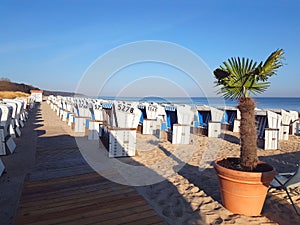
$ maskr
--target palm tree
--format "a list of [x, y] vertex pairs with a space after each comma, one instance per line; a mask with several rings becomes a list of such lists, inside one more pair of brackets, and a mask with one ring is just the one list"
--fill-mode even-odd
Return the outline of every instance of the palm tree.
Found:
[[217, 94], [222, 94], [224, 98], [231, 99], [238, 99], [239, 103], [238, 108], [241, 113], [240, 133], [241, 141], [240, 166], [243, 171], [252, 171], [256, 168], [258, 160], [257, 153], [257, 140], [255, 120], [255, 102], [250, 96], [250, 94], [259, 94], [265, 91], [270, 85], [268, 78], [276, 74], [278, 69], [283, 65], [282, 62], [284, 52], [283, 49], [278, 49], [269, 56], [265, 62], [258, 63], [248, 59], [242, 58], [231, 58], [226, 62], [214, 71], [215, 78], [217, 79], [216, 86], [221, 86]]

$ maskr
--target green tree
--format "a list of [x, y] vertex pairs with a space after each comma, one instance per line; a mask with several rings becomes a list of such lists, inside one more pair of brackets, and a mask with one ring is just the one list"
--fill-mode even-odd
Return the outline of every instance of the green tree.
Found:
[[214, 73], [216, 80], [216, 86], [220, 86], [218, 93], [229, 99], [238, 99], [239, 103], [238, 108], [241, 113], [240, 134], [241, 142], [240, 165], [244, 171], [251, 171], [255, 169], [258, 161], [257, 152], [257, 138], [255, 120], [255, 102], [250, 96], [250, 94], [259, 94], [265, 91], [270, 85], [268, 78], [276, 74], [278, 69], [283, 65], [282, 62], [284, 52], [283, 49], [278, 49], [269, 56], [265, 62], [256, 63], [252, 60], [243, 58], [230, 58], [214, 71]]

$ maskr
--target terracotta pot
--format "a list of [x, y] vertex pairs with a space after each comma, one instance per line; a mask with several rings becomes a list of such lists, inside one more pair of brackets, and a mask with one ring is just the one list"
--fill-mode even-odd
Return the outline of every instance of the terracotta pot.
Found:
[[270, 183], [273, 179], [275, 175], [275, 171], [273, 167], [263, 162], [257, 163], [269, 170], [268, 172], [245, 172], [224, 168], [217, 163], [224, 159], [219, 159], [215, 161], [214, 166], [218, 176], [221, 196], [223, 206], [233, 213], [236, 214], [242, 214], [248, 216], [256, 216], [260, 215], [266, 196], [268, 188]]

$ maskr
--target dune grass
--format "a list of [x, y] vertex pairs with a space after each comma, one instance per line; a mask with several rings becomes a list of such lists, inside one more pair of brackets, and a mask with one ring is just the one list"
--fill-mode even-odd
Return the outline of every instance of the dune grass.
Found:
[[18, 92], [10, 91], [0, 91], [0, 99], [12, 99], [20, 97], [27, 97], [31, 94], [29, 94], [22, 92], [16, 91]]

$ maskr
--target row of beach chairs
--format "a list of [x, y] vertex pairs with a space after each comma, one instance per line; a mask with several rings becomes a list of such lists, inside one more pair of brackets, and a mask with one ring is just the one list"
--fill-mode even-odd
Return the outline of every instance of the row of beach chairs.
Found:
[[[155, 135], [159, 138], [168, 140], [173, 144], [190, 144], [191, 139], [190, 134], [200, 135], [204, 135], [217, 138], [221, 136], [222, 129], [228, 129], [234, 132], [239, 132], [240, 120], [241, 119], [239, 110], [235, 107], [230, 107], [216, 108], [209, 106], [201, 106], [193, 107], [189, 105], [179, 104], [163, 104], [152, 102], [135, 102], [73, 97], [49, 96], [47, 102], [60, 118], [63, 121], [67, 122], [77, 136], [87, 136], [89, 140], [101, 140], [105, 147], [108, 149], [110, 157], [131, 156], [135, 155], [136, 133], [148, 134]], [[294, 111], [276, 110], [257, 110], [255, 111], [256, 117], [258, 138], [262, 144], [264, 149], [279, 149], [279, 140], [287, 140], [289, 135], [299, 134], [299, 117], [298, 112]]]
[[[14, 139], [20, 137], [22, 133], [21, 132], [21, 128], [23, 128], [28, 118], [28, 109], [34, 107], [33, 102], [31, 102], [29, 98], [17, 98], [15, 99], [4, 99], [0, 101], [0, 156], [2, 157], [6, 155], [13, 154], [15, 150], [16, 146]], [[0, 177], [5, 170], [5, 166], [0, 157]]]

